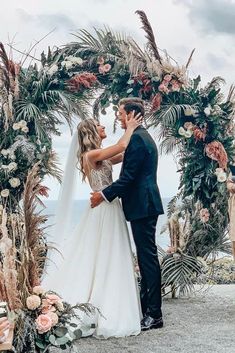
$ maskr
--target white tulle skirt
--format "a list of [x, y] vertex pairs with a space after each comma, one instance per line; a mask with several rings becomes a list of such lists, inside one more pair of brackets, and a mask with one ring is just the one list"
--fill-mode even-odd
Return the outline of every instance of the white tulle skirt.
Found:
[[[50, 289], [55, 291], [63, 297], [63, 299], [71, 304], [82, 303], [90, 303], [99, 309], [103, 316], [98, 314], [91, 316], [83, 316], [81, 328], [84, 333], [84, 336], [92, 334], [98, 338], [121, 337], [140, 334], [140, 307], [138, 290], [134, 272], [134, 266], [128, 231], [122, 208], [118, 198], [111, 203], [104, 202], [99, 206], [93, 209], [88, 205], [82, 216], [79, 224], [71, 235], [69, 235], [62, 248], [63, 259], [59, 261], [55, 261], [57, 264], [57, 269], [51, 265], [48, 268], [48, 272], [43, 281], [43, 285], [46, 289]], [[90, 324], [96, 324], [95, 329], [90, 329]]]

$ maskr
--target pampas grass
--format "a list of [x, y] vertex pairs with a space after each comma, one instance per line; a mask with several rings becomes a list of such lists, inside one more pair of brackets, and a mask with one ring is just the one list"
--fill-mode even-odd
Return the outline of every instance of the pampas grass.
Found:
[[1, 282], [0, 287], [1, 292], [0, 293], [1, 299], [7, 301], [10, 309], [13, 310], [18, 309], [22, 307], [22, 303], [20, 299], [20, 294], [18, 288], [18, 282], [16, 266], [16, 250], [15, 245], [12, 240], [8, 235], [7, 222], [7, 214], [5, 209], [3, 209], [2, 216], [2, 222], [0, 230], [1, 238], [1, 246], [0, 248], [1, 254], [0, 277]]

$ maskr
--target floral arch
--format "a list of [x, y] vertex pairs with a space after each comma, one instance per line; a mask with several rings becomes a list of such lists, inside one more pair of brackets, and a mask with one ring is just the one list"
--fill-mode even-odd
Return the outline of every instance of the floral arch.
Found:
[[227, 208], [228, 196], [226, 182], [234, 156], [234, 87], [230, 88], [227, 99], [221, 94], [222, 78], [216, 77], [204, 87], [200, 87], [200, 76], [194, 79], [189, 78], [187, 72], [193, 52], [185, 66], [179, 66], [166, 54], [160, 55], [151, 26], [144, 12], [137, 11], [146, 35], [147, 42], [144, 50], [131, 38], [114, 32], [110, 29], [95, 29], [94, 35], [85, 30], [75, 34], [73, 42], [47, 53], [42, 53], [40, 65], [34, 64], [26, 68], [14, 62], [7, 54], [3, 45], [0, 45], [0, 193], [0, 217], [1, 223], [0, 236], [5, 245], [0, 248], [0, 299], [7, 301], [11, 309], [25, 308], [26, 298], [40, 282], [47, 245], [44, 227], [46, 217], [36, 210], [41, 195], [46, 195], [48, 190], [42, 185], [43, 177], [49, 174], [61, 181], [61, 172], [58, 167], [56, 155], [52, 150], [52, 137], [59, 134], [58, 127], [64, 119], [72, 127], [72, 116], [77, 114], [83, 119], [89, 116], [91, 108], [96, 119], [111, 105], [115, 111], [119, 99], [129, 96], [139, 96], [146, 102], [146, 127], [151, 126], [158, 129], [161, 142], [161, 152], [168, 153], [176, 152], [180, 176], [179, 192], [168, 205], [168, 229], [171, 241], [171, 246], [167, 254], [161, 249], [163, 260], [163, 278], [166, 286], [170, 284], [183, 290], [187, 290], [191, 287], [196, 276], [200, 274], [202, 265], [198, 257], [206, 258], [217, 252], [230, 252], [230, 245], [227, 238], [228, 219]]

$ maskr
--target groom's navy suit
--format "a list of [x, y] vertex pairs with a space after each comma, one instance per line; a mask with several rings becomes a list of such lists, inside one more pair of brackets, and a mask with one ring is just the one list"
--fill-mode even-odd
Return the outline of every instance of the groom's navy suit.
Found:
[[159, 215], [164, 213], [161, 198], [157, 184], [156, 176], [157, 172], [158, 154], [156, 144], [148, 132], [142, 127], [138, 127], [134, 132], [125, 153], [122, 168], [119, 179], [103, 190], [102, 192], [106, 199], [111, 202], [117, 197], [121, 198], [124, 212], [126, 219], [131, 222], [132, 231], [136, 247], [139, 266], [142, 279], [141, 284], [141, 302], [143, 314], [147, 313], [154, 318], [158, 318], [162, 316], [161, 311], [161, 275], [157, 252], [157, 248], [155, 242], [155, 236], [157, 219]]

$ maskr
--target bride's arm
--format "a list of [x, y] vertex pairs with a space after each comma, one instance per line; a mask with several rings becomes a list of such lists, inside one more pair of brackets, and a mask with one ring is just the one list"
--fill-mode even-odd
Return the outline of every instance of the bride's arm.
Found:
[[132, 117], [126, 122], [127, 126], [127, 128], [124, 134], [115, 145], [102, 149], [98, 149], [89, 151], [86, 156], [88, 156], [90, 161], [94, 163], [105, 160], [110, 159], [116, 156], [125, 151], [130, 141], [130, 139], [134, 131], [137, 127], [141, 125], [142, 121], [142, 118], [139, 113], [135, 118], [133, 113]]
[[116, 164], [121, 163], [123, 161], [124, 153], [119, 153], [119, 154], [111, 158], [110, 159], [110, 160], [113, 165]]

